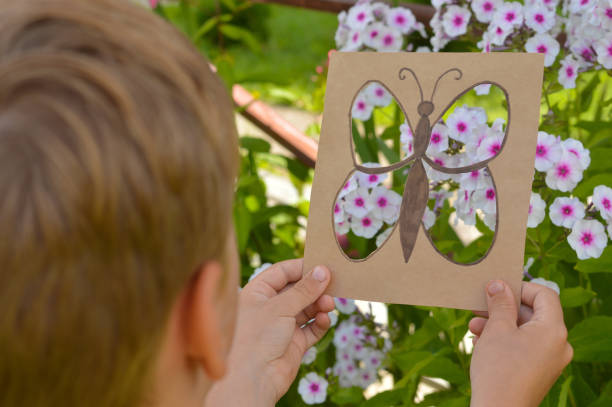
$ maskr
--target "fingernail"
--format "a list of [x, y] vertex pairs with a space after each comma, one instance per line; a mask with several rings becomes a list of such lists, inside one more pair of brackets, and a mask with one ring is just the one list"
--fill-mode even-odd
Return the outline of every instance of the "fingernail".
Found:
[[326, 272], [322, 267], [318, 266], [316, 266], [312, 274], [313, 278], [318, 281], [321, 282], [325, 281], [326, 277]]
[[498, 293], [503, 291], [504, 289], [504, 283], [498, 280], [494, 281], [490, 282], [487, 287], [488, 295], [493, 296]]

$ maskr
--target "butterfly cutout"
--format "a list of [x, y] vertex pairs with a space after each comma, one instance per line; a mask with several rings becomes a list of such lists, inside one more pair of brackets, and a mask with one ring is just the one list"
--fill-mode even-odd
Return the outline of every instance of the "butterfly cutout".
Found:
[[[398, 70], [399, 80], [405, 80], [409, 77], [405, 73], [411, 74], [415, 81], [420, 94], [420, 102], [417, 108], [420, 119], [414, 132], [408, 120], [406, 121], [413, 135], [413, 141], [410, 155], [386, 166], [370, 166], [359, 163], [353, 147], [353, 158], [354, 166], [338, 193], [334, 202], [334, 212], [338, 210], [338, 202], [355, 172], [359, 172], [361, 176], [374, 177], [397, 170], [408, 171], [401, 200], [397, 222], [400, 232], [400, 239], [404, 259], [407, 263], [414, 248], [419, 228], [422, 224], [429, 197], [429, 174], [447, 175], [449, 178], [477, 173], [483, 171], [491, 177], [492, 188], [490, 193], [495, 201], [495, 213], [497, 213], [497, 200], [495, 186], [491, 172], [488, 167], [488, 163], [500, 153], [505, 144], [510, 122], [510, 113], [508, 109], [508, 119], [501, 143], [495, 147], [494, 154], [487, 158], [469, 164], [442, 162], [430, 153], [428, 148], [433, 141], [432, 136], [432, 123], [430, 116], [436, 108], [433, 101], [437, 89], [441, 79], [452, 73], [456, 73], [455, 80], [460, 80], [463, 75], [459, 69], [453, 68], [446, 71], [437, 78], [429, 101], [424, 99], [422, 88], [417, 76], [412, 69], [405, 67]], [[485, 81], [472, 85], [456, 96], [433, 123], [437, 123], [460, 97], [482, 84], [493, 85], [502, 90], [507, 107], [509, 104], [508, 92], [495, 82]], [[442, 254], [434, 243], [425, 226], [425, 232], [435, 249]], [[385, 241], [378, 246], [382, 247], [390, 237], [389, 233]], [[456, 123], [460, 130], [461, 123]], [[460, 196], [456, 199], [461, 200], [464, 196]], [[469, 198], [466, 191], [465, 199]], [[429, 166], [429, 171], [424, 167]], [[351, 147], [353, 142], [351, 137]]]

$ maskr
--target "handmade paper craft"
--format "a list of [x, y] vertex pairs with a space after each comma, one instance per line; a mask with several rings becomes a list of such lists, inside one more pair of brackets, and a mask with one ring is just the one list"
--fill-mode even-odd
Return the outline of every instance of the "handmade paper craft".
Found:
[[304, 271], [322, 263], [332, 269], [332, 281], [328, 292], [334, 296], [377, 301], [482, 310], [486, 309], [484, 287], [490, 279], [503, 279], [509, 283], [518, 299], [520, 295], [525, 237], [537, 136], [543, 64], [543, 55], [512, 53], [338, 53], [331, 56], [320, 144], [312, 192], [306, 243]]

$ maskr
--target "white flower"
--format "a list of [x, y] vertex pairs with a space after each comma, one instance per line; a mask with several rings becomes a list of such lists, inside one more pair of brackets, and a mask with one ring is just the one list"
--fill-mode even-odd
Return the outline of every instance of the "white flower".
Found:
[[556, 39], [551, 36], [547, 34], [537, 34], [528, 40], [525, 45], [525, 51], [532, 53], [541, 53], [545, 55], [544, 64], [545, 68], [546, 67], [552, 66], [559, 52], [560, 48], [559, 44]]
[[558, 73], [558, 80], [561, 85], [566, 89], [571, 89], [577, 87], [575, 82], [577, 77], [579, 67], [579, 63], [570, 55], [569, 55], [561, 61], [561, 67]]
[[561, 158], [563, 151], [559, 138], [539, 130], [538, 134], [536, 151], [535, 166], [537, 170], [542, 172], [547, 171]]
[[537, 227], [544, 219], [546, 210], [546, 205], [545, 201], [541, 198], [540, 194], [532, 192], [530, 200], [528, 221], [526, 227], [533, 228]]
[[467, 141], [469, 136], [478, 124], [475, 120], [474, 113], [466, 106], [455, 108], [455, 110], [447, 117], [446, 124], [449, 130], [448, 134], [451, 138], [464, 143]]
[[310, 372], [300, 379], [298, 386], [298, 392], [301, 396], [304, 402], [309, 405], [323, 403], [326, 399], [328, 383], [324, 378], [319, 376], [315, 372]]
[[372, 11], [371, 5], [366, 3], [364, 4], [359, 4], [354, 6], [349, 10], [346, 18], [345, 23], [353, 29], [358, 30], [363, 30], [369, 23], [373, 21], [374, 17]]
[[370, 213], [360, 218], [355, 217], [351, 218], [351, 229], [356, 236], [364, 237], [368, 239], [373, 237], [378, 231], [382, 226], [383, 222], [380, 218], [376, 217]]
[[571, 138], [562, 141], [561, 145], [564, 150], [569, 152], [577, 158], [580, 164], [581, 170], [586, 170], [589, 166], [591, 162], [590, 153], [588, 149], [584, 148], [583, 144], [578, 140]]
[[343, 201], [339, 200], [335, 202], [333, 214], [334, 218], [334, 222], [337, 223], [343, 222], [345, 219], [345, 215], [343, 207]]
[[487, 34], [492, 44], [497, 45], [503, 45], [506, 39], [512, 32], [512, 26], [504, 26], [491, 23], [488, 28]]
[[335, 230], [336, 234], [340, 235], [344, 235], [348, 233], [350, 229], [350, 222], [347, 220], [343, 221], [334, 223]]
[[511, 29], [515, 26], [520, 26], [523, 22], [523, 14], [522, 5], [517, 2], [504, 2], [500, 4], [493, 16], [492, 21], [493, 25], [499, 26], [505, 29]]
[[496, 199], [496, 192], [494, 187], [492, 186], [485, 189], [476, 190], [473, 197], [474, 201], [474, 205], [478, 208], [484, 211], [485, 213], [492, 214], [496, 213], [497, 202]]
[[427, 53], [431, 52], [431, 49], [429, 47], [425, 46], [418, 46], [414, 52], [421, 53]]
[[466, 8], [453, 5], [447, 8], [445, 13], [443, 17], [443, 26], [444, 30], [449, 36], [454, 37], [467, 33], [467, 28], [471, 15], [470, 11]]
[[371, 212], [374, 217], [384, 220], [386, 223], [391, 224], [396, 222], [399, 216], [400, 208], [402, 200], [402, 196], [397, 193], [384, 187], [378, 186], [373, 189], [370, 195], [370, 205], [372, 208]]
[[545, 181], [547, 186], [552, 189], [556, 189], [565, 192], [571, 192], [582, 179], [583, 173], [578, 159], [572, 154], [564, 151], [559, 161], [554, 164], [552, 168], [547, 171]]
[[553, 224], [571, 229], [576, 221], [583, 219], [585, 215], [585, 211], [584, 206], [578, 198], [557, 197], [550, 206], [549, 213], [550, 218]]
[[612, 223], [610, 223], [609, 225], [608, 223], [607, 230], [608, 234], [612, 240]]
[[567, 239], [569, 244], [576, 252], [579, 259], [595, 258], [599, 258], [607, 245], [608, 238], [603, 225], [596, 220], [580, 220], [575, 223], [570, 234]]
[[490, 230], [495, 232], [496, 226], [497, 216], [496, 218], [496, 213], [485, 213], [483, 219], [482, 217], [483, 222]]
[[385, 357], [384, 353], [378, 350], [370, 348], [367, 348], [367, 351], [365, 355], [362, 359], [367, 369], [373, 370], [378, 369], [381, 365]]
[[608, 69], [612, 69], [612, 33], [608, 33], [607, 35], [596, 42], [594, 47], [597, 54], [597, 60], [604, 68]]
[[261, 273], [273, 265], [270, 263], [263, 263], [262, 265], [254, 270], [248, 281], [250, 282], [251, 281]]
[[459, 182], [462, 188], [468, 191], [473, 191], [477, 189], [481, 189], [486, 187], [490, 184], [486, 178], [487, 176], [484, 169], [480, 169], [478, 170], [474, 170], [470, 172], [466, 173], [462, 173], [459, 178]]
[[538, 33], [544, 33], [550, 30], [554, 26], [555, 22], [555, 11], [550, 9], [543, 5], [538, 4], [534, 4], [534, 5], [526, 7], [524, 11], [525, 19], [525, 25]]
[[366, 27], [364, 31], [363, 38], [363, 43], [367, 46], [371, 48], [375, 48], [378, 46], [378, 42], [381, 34], [386, 28], [384, 24], [380, 22], [374, 22]]
[[612, 221], [612, 189], [609, 187], [604, 185], [600, 185], [594, 188], [592, 199], [593, 204], [600, 212], [603, 218], [607, 220], [608, 222]]
[[593, 8], [595, 3], [598, 0], [570, 0], [569, 2], [569, 6], [568, 8], [571, 13], [578, 13], [588, 11]]
[[[388, 175], [384, 173], [382, 174], [369, 174], [358, 171], [355, 175], [357, 179], [359, 187], [366, 188], [372, 188], [380, 184], [385, 181]], [[370, 168], [375, 168], [380, 167], [380, 163], [363, 163], [362, 166]]]
[[351, 29], [347, 35], [346, 41], [344, 45], [340, 50], [345, 52], [356, 51], [360, 49], [364, 42], [364, 35], [362, 31], [354, 29]]
[[612, 31], [612, 0], [599, 0], [593, 12], [591, 22], [602, 28], [608, 32]]
[[355, 311], [356, 307], [355, 302], [354, 300], [340, 297], [335, 297], [334, 299], [336, 307], [337, 310], [342, 313], [346, 314], [350, 314]]
[[357, 119], [363, 121], [367, 121], [371, 117], [373, 109], [373, 105], [366, 96], [364, 92], [360, 92], [357, 96], [354, 102], [351, 110], [351, 114], [353, 119]]
[[442, 152], [447, 150], [449, 145], [448, 140], [448, 129], [445, 124], [437, 123], [432, 127], [431, 134], [429, 145], [428, 148], [428, 152]]
[[379, 106], [384, 107], [389, 105], [393, 100], [392, 96], [383, 85], [377, 82], [373, 82], [368, 85], [365, 90], [366, 97], [372, 102], [374, 106]]
[[376, 246], [379, 247], [384, 243], [390, 235], [392, 233], [393, 229], [394, 228], [390, 227], [386, 229], [376, 237]]
[[475, 87], [474, 88], [475, 93], [478, 95], [488, 95], [490, 92], [491, 84], [482, 84]]
[[559, 296], [560, 292], [560, 289], [557, 283], [553, 281], [547, 280], [543, 278], [535, 278], [531, 280], [530, 281], [530, 282], [544, 286], [549, 288], [556, 292]]
[[500, 5], [501, 0], [473, 0], [471, 6], [477, 20], [484, 23], [490, 22], [492, 19], [496, 9]]
[[374, 383], [377, 379], [377, 375], [375, 370], [373, 370], [363, 369], [358, 372], [358, 379], [357, 383], [361, 388], [366, 389], [370, 384]]
[[487, 137], [483, 139], [480, 145], [477, 150], [476, 154], [479, 161], [489, 160], [496, 156], [500, 151], [502, 147], [504, 138], [504, 133], [489, 132], [492, 134]]
[[407, 157], [412, 155], [413, 151], [413, 134], [410, 127], [406, 121], [400, 127], [400, 142], [402, 150], [405, 152]]
[[352, 175], [346, 182], [340, 191], [338, 195], [338, 199], [339, 199], [345, 196], [349, 193], [357, 189], [358, 187], [357, 181], [355, 175]]
[[340, 23], [337, 30], [335, 34], [335, 41], [337, 49], [343, 49], [343, 48], [347, 43], [350, 31], [351, 31], [349, 27], [341, 23]]
[[385, 22], [391, 27], [398, 29], [401, 33], [406, 34], [410, 33], [414, 28], [416, 21], [415, 17], [411, 10], [403, 7], [397, 7], [389, 10], [386, 14]]
[[455, 205], [457, 216], [460, 219], [467, 225], [471, 225], [472, 226], [476, 224], [475, 215], [476, 215], [476, 211], [473, 204], [472, 198], [473, 192], [466, 190], [459, 190], [457, 193], [457, 199]]
[[402, 47], [403, 42], [403, 38], [402, 33], [398, 30], [394, 28], [390, 27], [386, 27], [381, 32], [375, 45], [375, 49], [380, 52], [395, 52], [399, 51]]
[[334, 327], [337, 324], [338, 320], [338, 312], [335, 310], [333, 310], [328, 313], [328, 314], [330, 321], [330, 327]]
[[306, 350], [306, 351], [303, 356], [301, 363], [301, 364], [308, 365], [315, 361], [317, 355], [317, 351], [316, 347], [313, 346]]
[[426, 230], [428, 230], [434, 225], [436, 220], [436, 216], [434, 212], [426, 206], [425, 211], [422, 220], [424, 226]]
[[371, 209], [369, 195], [367, 188], [360, 187], [346, 195], [345, 199], [344, 210], [350, 214], [357, 217], [361, 217], [366, 216]]

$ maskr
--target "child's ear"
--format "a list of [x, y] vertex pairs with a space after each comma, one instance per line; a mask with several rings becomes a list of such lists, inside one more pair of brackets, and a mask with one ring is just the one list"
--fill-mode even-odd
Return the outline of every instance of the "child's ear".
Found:
[[204, 264], [193, 278], [190, 284], [189, 291], [184, 310], [185, 332], [188, 356], [203, 367], [208, 377], [212, 380], [218, 380], [225, 374], [226, 366], [227, 348], [223, 330], [223, 324], [221, 318], [222, 307], [220, 303], [221, 280], [223, 275], [223, 268], [219, 262], [212, 261]]

